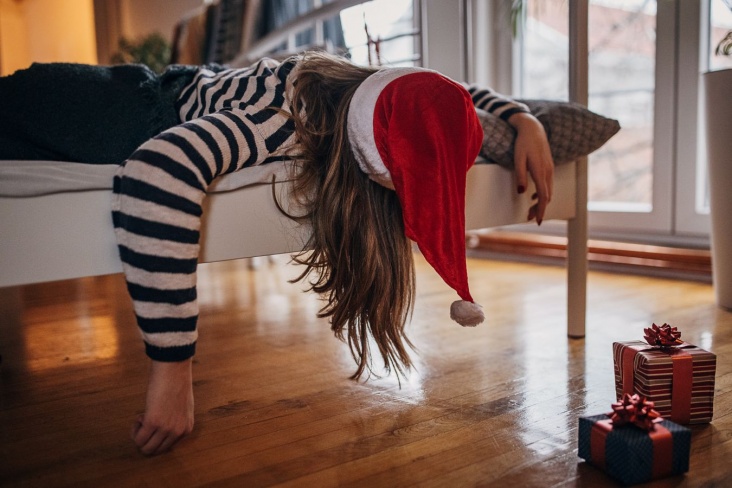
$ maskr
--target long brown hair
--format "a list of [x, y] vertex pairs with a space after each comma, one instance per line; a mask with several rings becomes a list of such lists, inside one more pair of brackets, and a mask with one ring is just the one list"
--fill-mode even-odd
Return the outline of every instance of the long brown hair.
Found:
[[371, 337], [384, 363], [384, 369], [402, 374], [412, 366], [407, 347], [413, 347], [403, 331], [414, 304], [415, 274], [410, 240], [405, 236], [401, 210], [396, 193], [373, 182], [361, 171], [351, 149], [347, 133], [347, 114], [350, 101], [361, 82], [374, 72], [373, 68], [359, 67], [345, 59], [313, 51], [302, 55], [298, 63], [293, 95], [292, 112], [298, 137], [298, 170], [294, 177], [292, 196], [305, 212], [303, 216], [312, 226], [312, 233], [305, 251], [295, 256], [294, 261], [307, 267], [295, 281], [308, 280], [309, 289], [323, 295], [325, 303], [317, 315], [330, 318], [331, 328], [336, 336], [348, 344], [358, 367], [352, 378], [358, 379], [366, 372], [373, 374]]

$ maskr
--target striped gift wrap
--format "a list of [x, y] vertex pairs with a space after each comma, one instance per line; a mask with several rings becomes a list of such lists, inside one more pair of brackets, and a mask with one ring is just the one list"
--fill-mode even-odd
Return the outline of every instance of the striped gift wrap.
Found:
[[681, 424], [694, 424], [707, 423], [712, 421], [716, 365], [716, 356], [710, 352], [690, 344], [685, 344], [679, 347], [663, 349], [651, 346], [642, 340], [613, 343], [613, 351], [616, 392], [619, 399], [625, 393], [638, 394], [653, 402], [657, 411], [665, 418]]

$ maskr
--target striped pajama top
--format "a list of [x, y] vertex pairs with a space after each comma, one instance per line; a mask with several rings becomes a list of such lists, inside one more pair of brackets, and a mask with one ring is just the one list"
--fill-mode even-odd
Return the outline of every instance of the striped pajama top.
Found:
[[[182, 123], [167, 130], [140, 146], [119, 169], [114, 179], [112, 210], [116, 237], [129, 292], [148, 357], [158, 361], [181, 361], [194, 356], [197, 337], [198, 308], [196, 278], [203, 199], [211, 182], [219, 176], [248, 167], [282, 159], [297, 144], [292, 120], [280, 111], [290, 112], [290, 91], [296, 75], [297, 57], [280, 63], [266, 58], [245, 69], [228, 69], [216, 72], [202, 67], [188, 86], [182, 90], [176, 105]], [[465, 85], [477, 106], [506, 120], [516, 112], [528, 112], [527, 108], [488, 89]]]

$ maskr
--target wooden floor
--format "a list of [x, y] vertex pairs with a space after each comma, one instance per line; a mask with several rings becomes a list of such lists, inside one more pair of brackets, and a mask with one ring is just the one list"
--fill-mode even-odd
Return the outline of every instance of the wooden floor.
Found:
[[195, 366], [196, 432], [169, 454], [149, 459], [138, 454], [128, 436], [132, 420], [142, 409], [148, 368], [121, 275], [0, 290], [0, 486], [241, 486], [430, 486], [601, 487], [615, 484], [576, 457], [577, 417], [606, 412], [614, 399], [612, 341], [642, 339], [642, 327], [667, 321], [683, 330], [683, 338], [718, 354], [715, 409], [713, 424], [693, 428], [691, 470], [686, 476], [667, 479], [650, 486], [732, 486], [732, 314], [714, 306], [712, 288], [707, 284], [595, 273], [589, 278], [588, 337], [584, 340], [568, 340], [565, 326], [565, 270], [555, 267], [477, 260], [469, 260], [472, 292], [487, 314], [488, 322], [475, 329], [462, 329], [445, 317], [454, 294], [418, 256], [418, 298], [410, 332], [419, 351], [418, 368], [400, 388], [393, 377], [358, 383], [346, 379], [355, 368], [346, 347], [333, 338], [325, 322], [316, 318], [318, 298], [287, 282], [298, 271], [280, 256], [278, 263], [251, 272], [243, 261], [203, 265], [200, 273], [201, 335]]

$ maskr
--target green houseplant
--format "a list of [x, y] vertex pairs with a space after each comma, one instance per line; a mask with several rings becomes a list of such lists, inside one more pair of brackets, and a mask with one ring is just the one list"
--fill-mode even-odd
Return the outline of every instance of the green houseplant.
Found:
[[170, 62], [171, 54], [171, 47], [168, 41], [159, 33], [152, 33], [136, 41], [133, 41], [123, 37], [119, 40], [119, 51], [112, 56], [111, 61], [115, 64], [144, 64], [157, 73], [161, 73]]

